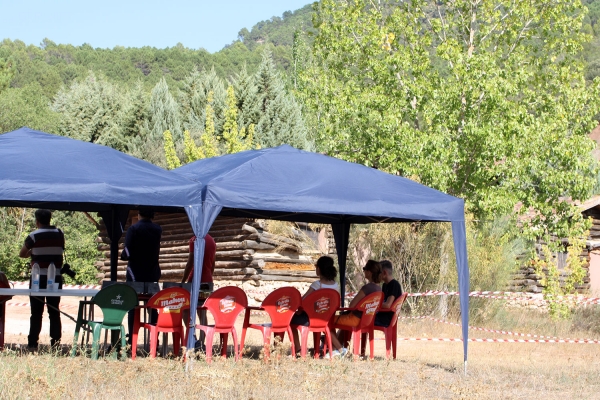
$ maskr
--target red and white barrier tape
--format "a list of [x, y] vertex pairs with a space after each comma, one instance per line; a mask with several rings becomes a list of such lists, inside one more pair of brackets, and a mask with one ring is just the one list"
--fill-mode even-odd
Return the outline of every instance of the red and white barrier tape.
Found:
[[[585, 344], [600, 344], [600, 340], [571, 339], [501, 339], [479, 338], [469, 338], [467, 342], [492, 343], [559, 343], [578, 344], [576, 343]], [[446, 342], [462, 342], [463, 340], [459, 338], [398, 338], [398, 341], [423, 341]], [[379, 339], [383, 341], [383, 338]]]
[[[100, 289], [103, 287], [100, 285], [82, 285], [64, 284], [63, 289]], [[28, 288], [29, 286], [29, 282], [27, 281], [28, 282], [10, 281], [11, 285], [15, 288]]]
[[[473, 297], [514, 301], [532, 301], [547, 302], [548, 300], [544, 299], [543, 295], [541, 294], [518, 292], [486, 291], [474, 291], [469, 293], [469, 297]], [[583, 296], [571, 295], [565, 296], [556, 296], [553, 301], [562, 303], [577, 304], [600, 304], [600, 298], [596, 297], [588, 298]], [[449, 296], [460, 295], [460, 293], [456, 291], [426, 291], [428, 292], [416, 293], [408, 293], [407, 297], [416, 297], [439, 296], [445, 295]], [[349, 293], [345, 295], [346, 299], [353, 298], [356, 293]]]
[[[28, 307], [30, 306], [30, 302], [17, 302], [7, 301], [6, 304], [7, 306], [16, 307]], [[78, 309], [78, 306], [74, 305], [66, 304], [58, 306], [61, 309]]]
[[[474, 330], [507, 335], [515, 336], [528, 337], [542, 339], [550, 339], [573, 340], [595, 340], [593, 339], [572, 339], [570, 338], [562, 339], [558, 337], [540, 335], [528, 334], [516, 332], [507, 331], [491, 329], [473, 326], [469, 326], [469, 329]], [[461, 325], [457, 323], [443, 320], [428, 316], [419, 316], [417, 317], [399, 317], [399, 319], [428, 319], [437, 322], [459, 327], [461, 327]]]

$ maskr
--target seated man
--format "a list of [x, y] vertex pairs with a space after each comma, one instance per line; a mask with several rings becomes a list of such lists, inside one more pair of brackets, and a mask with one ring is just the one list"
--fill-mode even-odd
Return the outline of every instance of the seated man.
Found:
[[[401, 296], [403, 292], [400, 284], [393, 276], [393, 267], [391, 262], [387, 260], [380, 261], [382, 269], [382, 275], [383, 281], [382, 290], [384, 294], [384, 301], [381, 307], [381, 310], [390, 309], [395, 300]], [[393, 309], [389, 311], [380, 311], [376, 313], [374, 325], [379, 326], [388, 327], [392, 320], [394, 313]]]

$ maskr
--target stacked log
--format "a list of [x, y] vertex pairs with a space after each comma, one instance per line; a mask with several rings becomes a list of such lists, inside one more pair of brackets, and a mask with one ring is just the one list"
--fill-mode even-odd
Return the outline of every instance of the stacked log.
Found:
[[[542, 293], [544, 287], [541, 282], [543, 277], [537, 274], [535, 269], [529, 265], [522, 262], [521, 266], [517, 272], [513, 274], [512, 279], [509, 283], [509, 290], [513, 291], [535, 293]], [[582, 283], [575, 286], [576, 293], [585, 293], [589, 292], [590, 286], [590, 275], [589, 271], [590, 263], [590, 251], [589, 246], [582, 250], [579, 257], [586, 272]], [[535, 245], [537, 255], [540, 260], [544, 260], [546, 256], [542, 252], [542, 242]], [[559, 280], [562, 287], [569, 275], [569, 273], [565, 271], [559, 271]], [[519, 256], [517, 260], [525, 261], [525, 256]], [[554, 255], [554, 262], [556, 262], [557, 255]], [[564, 245], [569, 242], [563, 239]]]
[[[231, 281], [253, 281], [312, 282], [317, 278], [314, 270], [312, 252], [306, 250], [298, 240], [269, 233], [261, 222], [246, 218], [223, 217], [218, 216], [209, 232], [216, 242], [217, 251], [213, 279]], [[194, 235], [186, 213], [156, 213], [153, 221], [161, 225], [163, 230], [159, 260], [163, 281], [178, 281], [182, 279], [189, 252], [189, 239]], [[100, 279], [110, 279], [110, 243], [104, 222], [101, 220], [99, 236], [97, 240], [102, 257], [96, 264], [100, 273]], [[124, 280], [127, 263], [119, 259], [117, 274], [119, 280]], [[127, 219], [126, 229], [137, 221], [137, 212], [132, 211]], [[119, 241], [119, 249], [121, 252], [124, 246], [125, 234]]]
[[600, 241], [600, 210], [594, 207], [584, 212], [584, 216], [592, 219], [592, 225], [590, 229], [589, 240]]

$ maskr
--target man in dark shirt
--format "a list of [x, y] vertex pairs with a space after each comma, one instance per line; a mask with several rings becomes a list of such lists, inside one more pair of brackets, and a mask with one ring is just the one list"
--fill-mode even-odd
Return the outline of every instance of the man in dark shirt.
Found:
[[[63, 264], [63, 254], [65, 247], [65, 241], [63, 232], [50, 224], [52, 215], [51, 211], [44, 209], [37, 209], [35, 213], [36, 225], [37, 229], [28, 235], [18, 255], [23, 258], [31, 257], [31, 267], [36, 263], [40, 266], [40, 289], [46, 289], [47, 281], [47, 273], [50, 263], [54, 263], [56, 270], [55, 282], [59, 283], [59, 288], [62, 288], [62, 279], [60, 275], [60, 270]], [[30, 351], [36, 351], [42, 326], [44, 304], [47, 304], [50, 326], [51, 345], [55, 347], [60, 344], [62, 329], [59, 309], [60, 297], [46, 296], [30, 296], [31, 315], [28, 339], [28, 347]]]
[[[141, 208], [139, 211], [139, 221], [128, 228], [125, 243], [125, 247], [121, 255], [121, 259], [128, 261], [126, 276], [126, 281], [131, 282], [158, 282], [161, 276], [161, 272], [159, 264], [160, 243], [162, 232], [162, 228], [157, 224], [152, 222], [155, 213], [152, 210]], [[129, 343], [131, 343], [135, 311], [131, 310], [128, 315]], [[150, 317], [151, 323], [156, 323], [158, 316], [156, 310], [152, 310]]]
[[394, 315], [394, 311], [385, 311], [386, 309], [390, 309], [394, 301], [402, 295], [402, 289], [400, 284], [393, 276], [393, 267], [391, 262], [387, 260], [380, 261], [383, 272], [382, 274], [383, 280], [382, 290], [384, 294], [384, 301], [381, 307], [381, 311], [378, 312], [375, 317], [375, 325], [385, 327], [389, 326]]

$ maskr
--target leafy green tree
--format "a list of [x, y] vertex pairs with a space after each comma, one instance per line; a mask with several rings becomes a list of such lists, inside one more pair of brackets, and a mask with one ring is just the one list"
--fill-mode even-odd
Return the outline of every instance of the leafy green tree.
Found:
[[0, 57], [0, 94], [4, 90], [8, 88], [10, 83], [13, 78], [15, 72], [14, 63], [10, 60], [5, 60]]
[[27, 126], [33, 129], [54, 133], [58, 132], [59, 115], [51, 110], [49, 106], [50, 100], [44, 93], [39, 83], [34, 82], [22, 88], [8, 88], [0, 94], [0, 133], [12, 131], [23, 126]]
[[[60, 228], [65, 233], [65, 258], [77, 274], [75, 280], [65, 276], [66, 283], [88, 284], [97, 283], [98, 279], [96, 276], [98, 272], [94, 264], [98, 255], [95, 239], [99, 236], [96, 226], [81, 212], [57, 211], [53, 213], [52, 224]], [[34, 209], [10, 208], [2, 207], [0, 211], [0, 264], [10, 280], [23, 281], [29, 279], [29, 260], [17, 257], [27, 235], [35, 229]]]
[[591, 156], [592, 143], [586, 136], [594, 125], [592, 117], [600, 107], [599, 81], [586, 86], [579, 54], [587, 37], [581, 31], [585, 10], [579, 1], [562, 0], [522, 2], [463, 0], [441, 3], [422, 0], [373, 2], [362, 0], [337, 1], [323, 0], [317, 8], [316, 26], [319, 32], [314, 45], [314, 65], [302, 74], [306, 89], [302, 96], [317, 117], [314, 128], [320, 150], [353, 161], [416, 179], [425, 184], [466, 199], [468, 207], [478, 217], [511, 214], [516, 206], [531, 217], [527, 224], [529, 235], [536, 236], [543, 232], [553, 232], [565, 238], [578, 233], [570, 230], [580, 213], [568, 199], [586, 199], [592, 190], [597, 164]]

